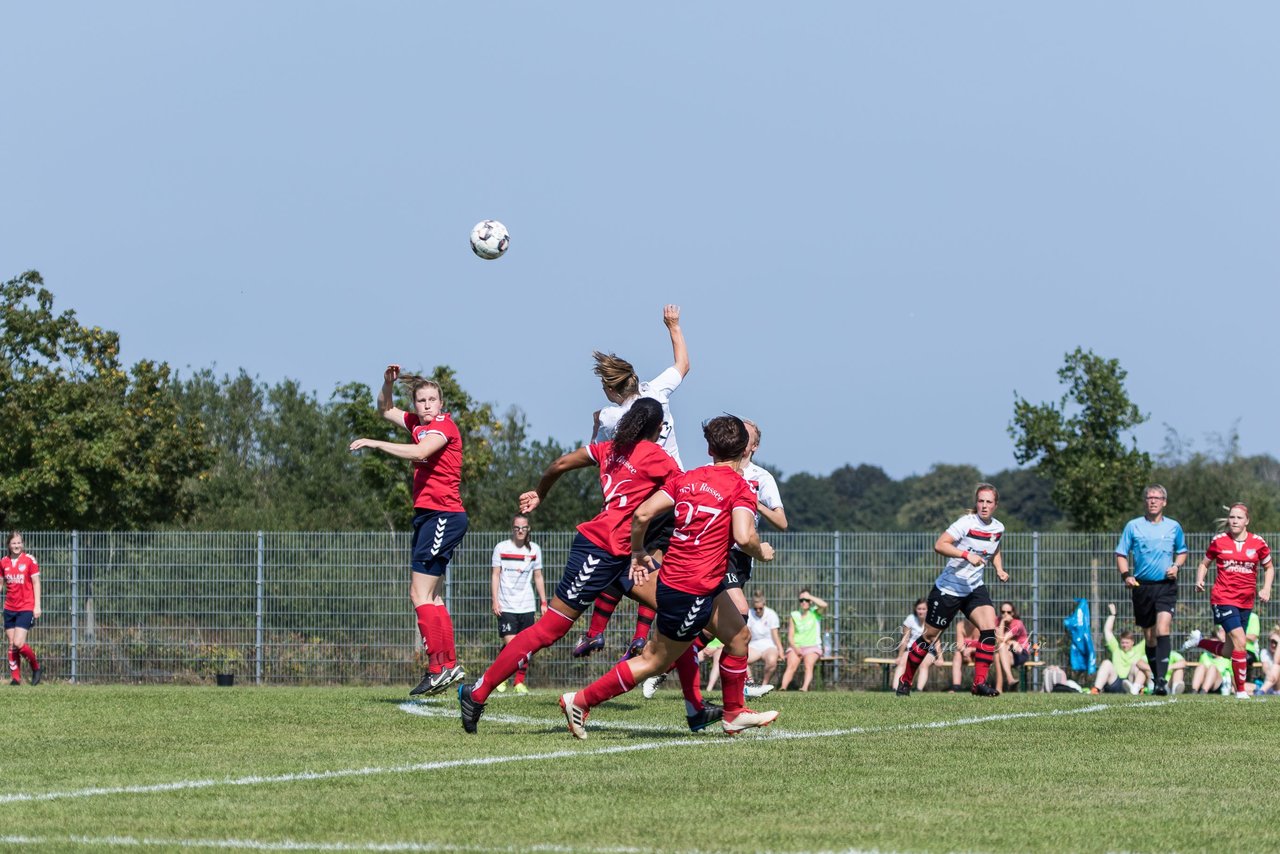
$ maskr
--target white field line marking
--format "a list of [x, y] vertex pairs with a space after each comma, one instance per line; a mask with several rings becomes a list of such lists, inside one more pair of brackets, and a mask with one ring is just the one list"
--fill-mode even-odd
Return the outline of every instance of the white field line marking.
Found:
[[63, 847], [68, 845], [97, 846], [234, 849], [266, 851], [403, 852], [503, 852], [530, 851], [548, 854], [569, 854], [586, 851], [596, 854], [655, 854], [659, 849], [626, 847], [606, 847], [588, 848], [550, 844], [492, 847], [443, 843], [399, 842], [375, 843], [311, 842], [295, 840], [266, 841], [246, 839], [175, 839], [119, 836], [95, 837], [69, 835], [60, 837], [10, 835], [0, 837], [0, 845], [17, 845], [26, 846], [45, 845]]
[[[384, 767], [370, 767], [235, 778], [191, 780], [145, 785], [88, 788], [68, 791], [36, 793], [15, 793], [0, 795], [0, 804], [61, 800], [121, 794], [145, 794], [218, 787], [258, 785], [434, 771], [466, 767], [480, 767], [526, 761], [566, 759], [581, 756], [597, 756], [663, 749], [725, 746], [738, 743], [730, 739], [691, 738], [602, 747], [597, 749], [561, 750], [541, 753], [471, 758]], [[1129, 704], [1096, 704], [1072, 710], [1012, 713], [962, 718], [956, 720], [841, 729], [818, 732], [777, 732], [771, 735], [760, 733], [766, 738], [787, 738], [796, 739], [839, 736], [922, 729], [934, 729], [1018, 719], [1066, 716], [1104, 711], [1167, 705], [1176, 701], [1170, 700]]]

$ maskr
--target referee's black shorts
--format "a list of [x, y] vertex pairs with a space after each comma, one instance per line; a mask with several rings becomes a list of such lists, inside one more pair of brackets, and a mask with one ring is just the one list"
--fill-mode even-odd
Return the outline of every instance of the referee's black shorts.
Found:
[[1175, 613], [1177, 601], [1177, 579], [1167, 579], [1162, 581], [1140, 581], [1138, 586], [1131, 588], [1131, 593], [1136, 624], [1143, 629], [1155, 626], [1158, 612]]

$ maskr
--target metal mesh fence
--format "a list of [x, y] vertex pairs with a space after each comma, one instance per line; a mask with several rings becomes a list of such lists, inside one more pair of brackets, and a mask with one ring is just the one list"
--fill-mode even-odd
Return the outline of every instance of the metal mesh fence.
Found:
[[[415, 681], [421, 664], [420, 643], [408, 596], [408, 533], [144, 532], [27, 532], [27, 548], [40, 562], [44, 614], [30, 637], [50, 676], [91, 682], [205, 681], [217, 673], [235, 673], [240, 681], [263, 683], [403, 683]], [[769, 533], [778, 559], [755, 567], [749, 588], [761, 588], [785, 624], [802, 585], [831, 603], [822, 628], [832, 656], [823, 673], [825, 683], [857, 688], [880, 687], [881, 669], [864, 658], [894, 656], [911, 603], [929, 591], [943, 561], [931, 551], [937, 533]], [[987, 574], [992, 597], [1015, 602], [1048, 663], [1067, 665], [1063, 623], [1079, 596], [1090, 600], [1098, 644], [1105, 602], [1123, 603], [1118, 632], [1133, 615], [1113, 565], [1114, 534], [1009, 533], [1003, 541], [1004, 564], [1013, 578], [1003, 585]], [[491, 552], [508, 533], [472, 531], [455, 555], [446, 580], [446, 597], [454, 623], [460, 660], [473, 675], [494, 659], [500, 642], [490, 604]], [[558, 646], [537, 654], [529, 678], [534, 686], [574, 685], [603, 671], [600, 656], [584, 662], [570, 658], [574, 633]], [[1174, 635], [1210, 624], [1207, 596], [1193, 591], [1194, 567], [1211, 535], [1191, 534]], [[550, 597], [566, 560], [574, 532], [538, 532]], [[620, 656], [634, 626], [634, 606], [623, 604], [609, 627], [605, 657]]]

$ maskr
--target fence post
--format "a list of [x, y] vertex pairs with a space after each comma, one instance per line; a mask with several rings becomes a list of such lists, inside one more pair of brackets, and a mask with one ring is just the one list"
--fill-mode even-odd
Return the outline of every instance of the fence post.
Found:
[[262, 674], [264, 618], [264, 534], [260, 529], [257, 533], [257, 568], [256, 591], [256, 624], [255, 647], [255, 684], [262, 685]]
[[841, 588], [842, 575], [841, 568], [841, 538], [840, 531], [835, 531], [833, 538], [834, 586], [834, 628], [831, 654], [836, 657], [832, 663], [833, 669], [833, 685], [839, 685], [840, 679], [840, 641], [841, 603], [842, 599]]
[[78, 531], [72, 530], [71, 535], [71, 573], [70, 596], [71, 640], [70, 659], [70, 681], [76, 684], [78, 673], [78, 615], [77, 611], [78, 591]]
[[[1039, 602], [1040, 598], [1039, 581], [1039, 549], [1040, 535], [1037, 530], [1032, 536], [1032, 640], [1041, 651], [1041, 660], [1043, 660], [1044, 646], [1041, 640], [1039, 625]], [[1033, 668], [1032, 681], [1032, 689], [1036, 691], [1039, 687], [1039, 668]]]

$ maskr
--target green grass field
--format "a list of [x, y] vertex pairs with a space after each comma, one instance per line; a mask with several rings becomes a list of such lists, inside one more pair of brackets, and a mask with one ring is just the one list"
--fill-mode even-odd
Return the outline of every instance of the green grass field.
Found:
[[776, 694], [752, 704], [783, 712], [776, 726], [731, 739], [716, 731], [688, 733], [678, 690], [665, 689], [651, 702], [632, 694], [593, 712], [587, 742], [570, 739], [551, 690], [491, 699], [477, 737], [463, 734], [452, 696], [413, 704], [400, 689], [82, 686], [55, 684], [3, 689], [9, 729], [0, 798], [0, 846], [7, 850], [181, 850], [206, 847], [256, 850], [698, 852], [725, 851], [1252, 851], [1280, 849], [1270, 783], [1280, 752], [1274, 729], [1280, 703], [1211, 697], [1145, 698], [1031, 694], [988, 699], [925, 692], [905, 700], [881, 693]]

